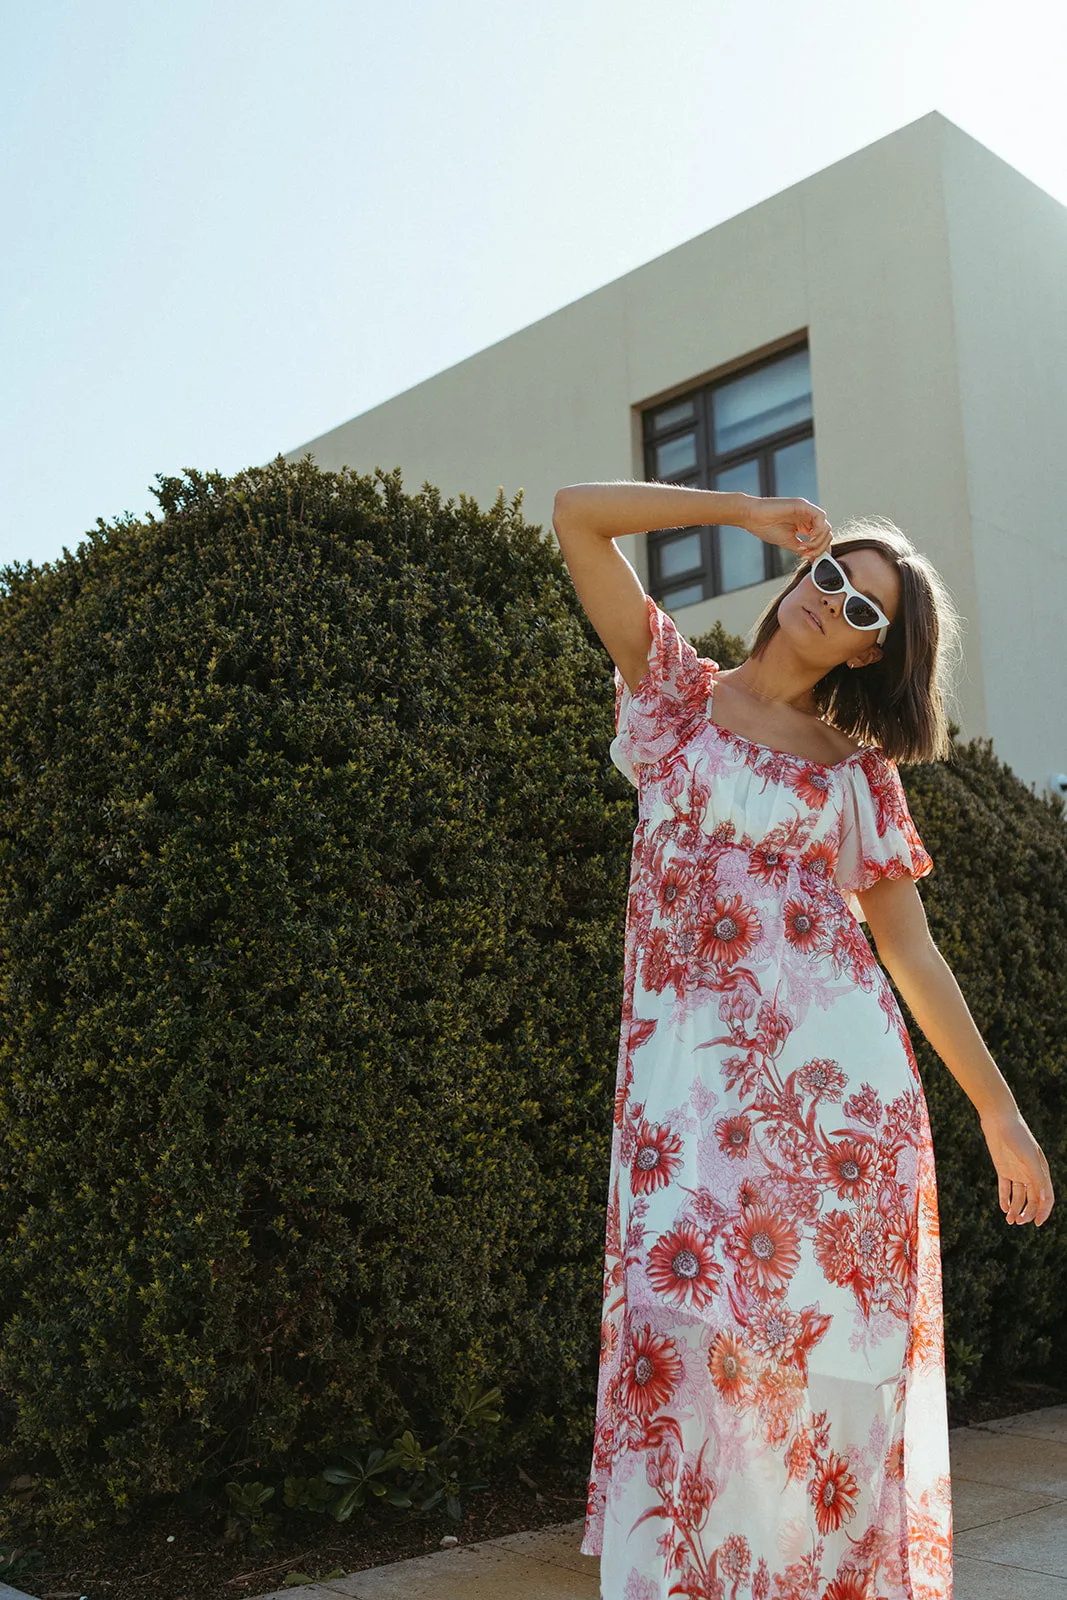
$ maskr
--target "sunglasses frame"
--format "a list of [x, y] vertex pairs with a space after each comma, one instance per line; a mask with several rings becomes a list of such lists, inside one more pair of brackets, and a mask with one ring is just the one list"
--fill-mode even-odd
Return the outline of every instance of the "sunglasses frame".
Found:
[[[873, 600], [852, 585], [847, 574], [836, 558], [827, 552], [815, 559], [810, 565], [810, 575], [814, 586], [819, 592], [834, 595], [844, 595], [842, 614], [848, 624], [858, 631], [868, 632], [876, 626], [879, 630], [877, 640], [879, 646], [883, 645], [890, 624], [889, 620]], [[847, 611], [847, 601], [853, 594], [876, 612], [876, 621], [866, 626], [853, 622]], [[839, 573], [843, 581], [843, 587], [830, 590], [824, 588], [818, 582], [815, 576], [816, 569], [822, 561], [829, 561], [834, 569]]]

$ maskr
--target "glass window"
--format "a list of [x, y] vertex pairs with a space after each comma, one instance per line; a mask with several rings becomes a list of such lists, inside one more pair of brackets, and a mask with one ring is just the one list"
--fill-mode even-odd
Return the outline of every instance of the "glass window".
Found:
[[662, 543], [659, 547], [660, 574], [662, 578], [667, 579], [682, 573], [688, 573], [701, 565], [701, 540], [698, 532], [688, 532], [685, 536]]
[[666, 441], [655, 448], [655, 477], [662, 479], [694, 470], [697, 466], [696, 433], [689, 432], [674, 439]]
[[784, 497], [801, 497], [817, 504], [817, 497], [814, 440], [808, 437], [774, 451], [774, 466], [775, 494]]
[[[818, 497], [809, 353], [806, 345], [754, 363], [750, 369], [704, 385], [644, 413], [645, 468], [648, 479], [757, 495], [801, 497], [818, 504]], [[740, 527], [722, 527], [652, 530], [648, 536], [649, 565], [657, 603], [673, 609], [784, 574], [785, 554]]]
[[704, 598], [703, 583], [695, 583], [682, 588], [666, 591], [661, 597], [658, 603], [666, 610], [676, 609], [698, 602]]
[[[721, 592], [725, 592], [764, 580], [765, 575], [764, 543], [746, 529], [731, 525], [724, 525], [719, 530]], [[760, 475], [758, 459], [744, 462], [716, 475], [714, 487], [724, 492], [760, 495]]]
[[695, 413], [695, 403], [692, 398], [669, 406], [654, 413], [653, 419], [655, 430], [664, 431], [684, 422], [694, 419]]
[[812, 418], [812, 399], [808, 350], [804, 349], [724, 384], [714, 391], [713, 402], [715, 453], [723, 456], [762, 438]]

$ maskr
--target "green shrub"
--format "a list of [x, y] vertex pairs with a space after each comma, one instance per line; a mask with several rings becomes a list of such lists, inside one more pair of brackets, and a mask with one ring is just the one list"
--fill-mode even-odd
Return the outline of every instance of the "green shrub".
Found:
[[[306, 1475], [348, 1441], [359, 1420], [420, 1435], [457, 1424], [472, 1382], [502, 1388], [505, 1419], [491, 1448], [502, 1458], [547, 1443], [581, 1462], [591, 1449], [633, 790], [611, 764], [612, 666], [580, 606], [559, 552], [501, 496], [491, 509], [401, 490], [400, 473], [334, 473], [281, 459], [234, 476], [160, 477], [161, 519], [102, 521], [73, 556], [0, 570], [0, 1470], [35, 1474], [32, 1526], [90, 1529], [146, 1500], [249, 1473]], [[982, 747], [966, 746], [956, 766], [904, 772], [917, 824], [938, 866], [922, 887], [933, 929], [1054, 1167], [1063, 1143], [1064, 823]], [[953, 1080], [917, 1039], [937, 1145], [949, 1322], [961, 1348], [979, 1348], [988, 1367], [1050, 1364], [1065, 1284], [1058, 1209], [1040, 1232], [1005, 1227], [976, 1118]], [[716, 631], [697, 646], [725, 661], [742, 643]]]

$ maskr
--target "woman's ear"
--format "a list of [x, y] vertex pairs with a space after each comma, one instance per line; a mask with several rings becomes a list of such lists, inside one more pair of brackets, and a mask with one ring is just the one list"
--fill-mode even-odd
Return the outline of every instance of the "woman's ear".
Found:
[[851, 668], [859, 667], [873, 664], [882, 658], [883, 650], [875, 643], [869, 647], [862, 655], [853, 660], [849, 660], [847, 664]]

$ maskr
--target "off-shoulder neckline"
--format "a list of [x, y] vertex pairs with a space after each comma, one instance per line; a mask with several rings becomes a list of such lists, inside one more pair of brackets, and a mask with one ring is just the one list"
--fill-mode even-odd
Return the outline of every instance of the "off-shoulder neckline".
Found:
[[792, 761], [828, 772], [833, 772], [848, 765], [862, 756], [876, 750], [876, 746], [861, 745], [857, 750], [835, 763], [826, 763], [791, 752], [774, 748], [750, 739], [746, 736], [721, 726], [714, 721], [713, 712], [714, 691], [717, 680], [717, 671], [709, 675], [711, 687], [707, 703], [707, 725], [721, 736], [744, 744], [763, 753], [783, 756]]

